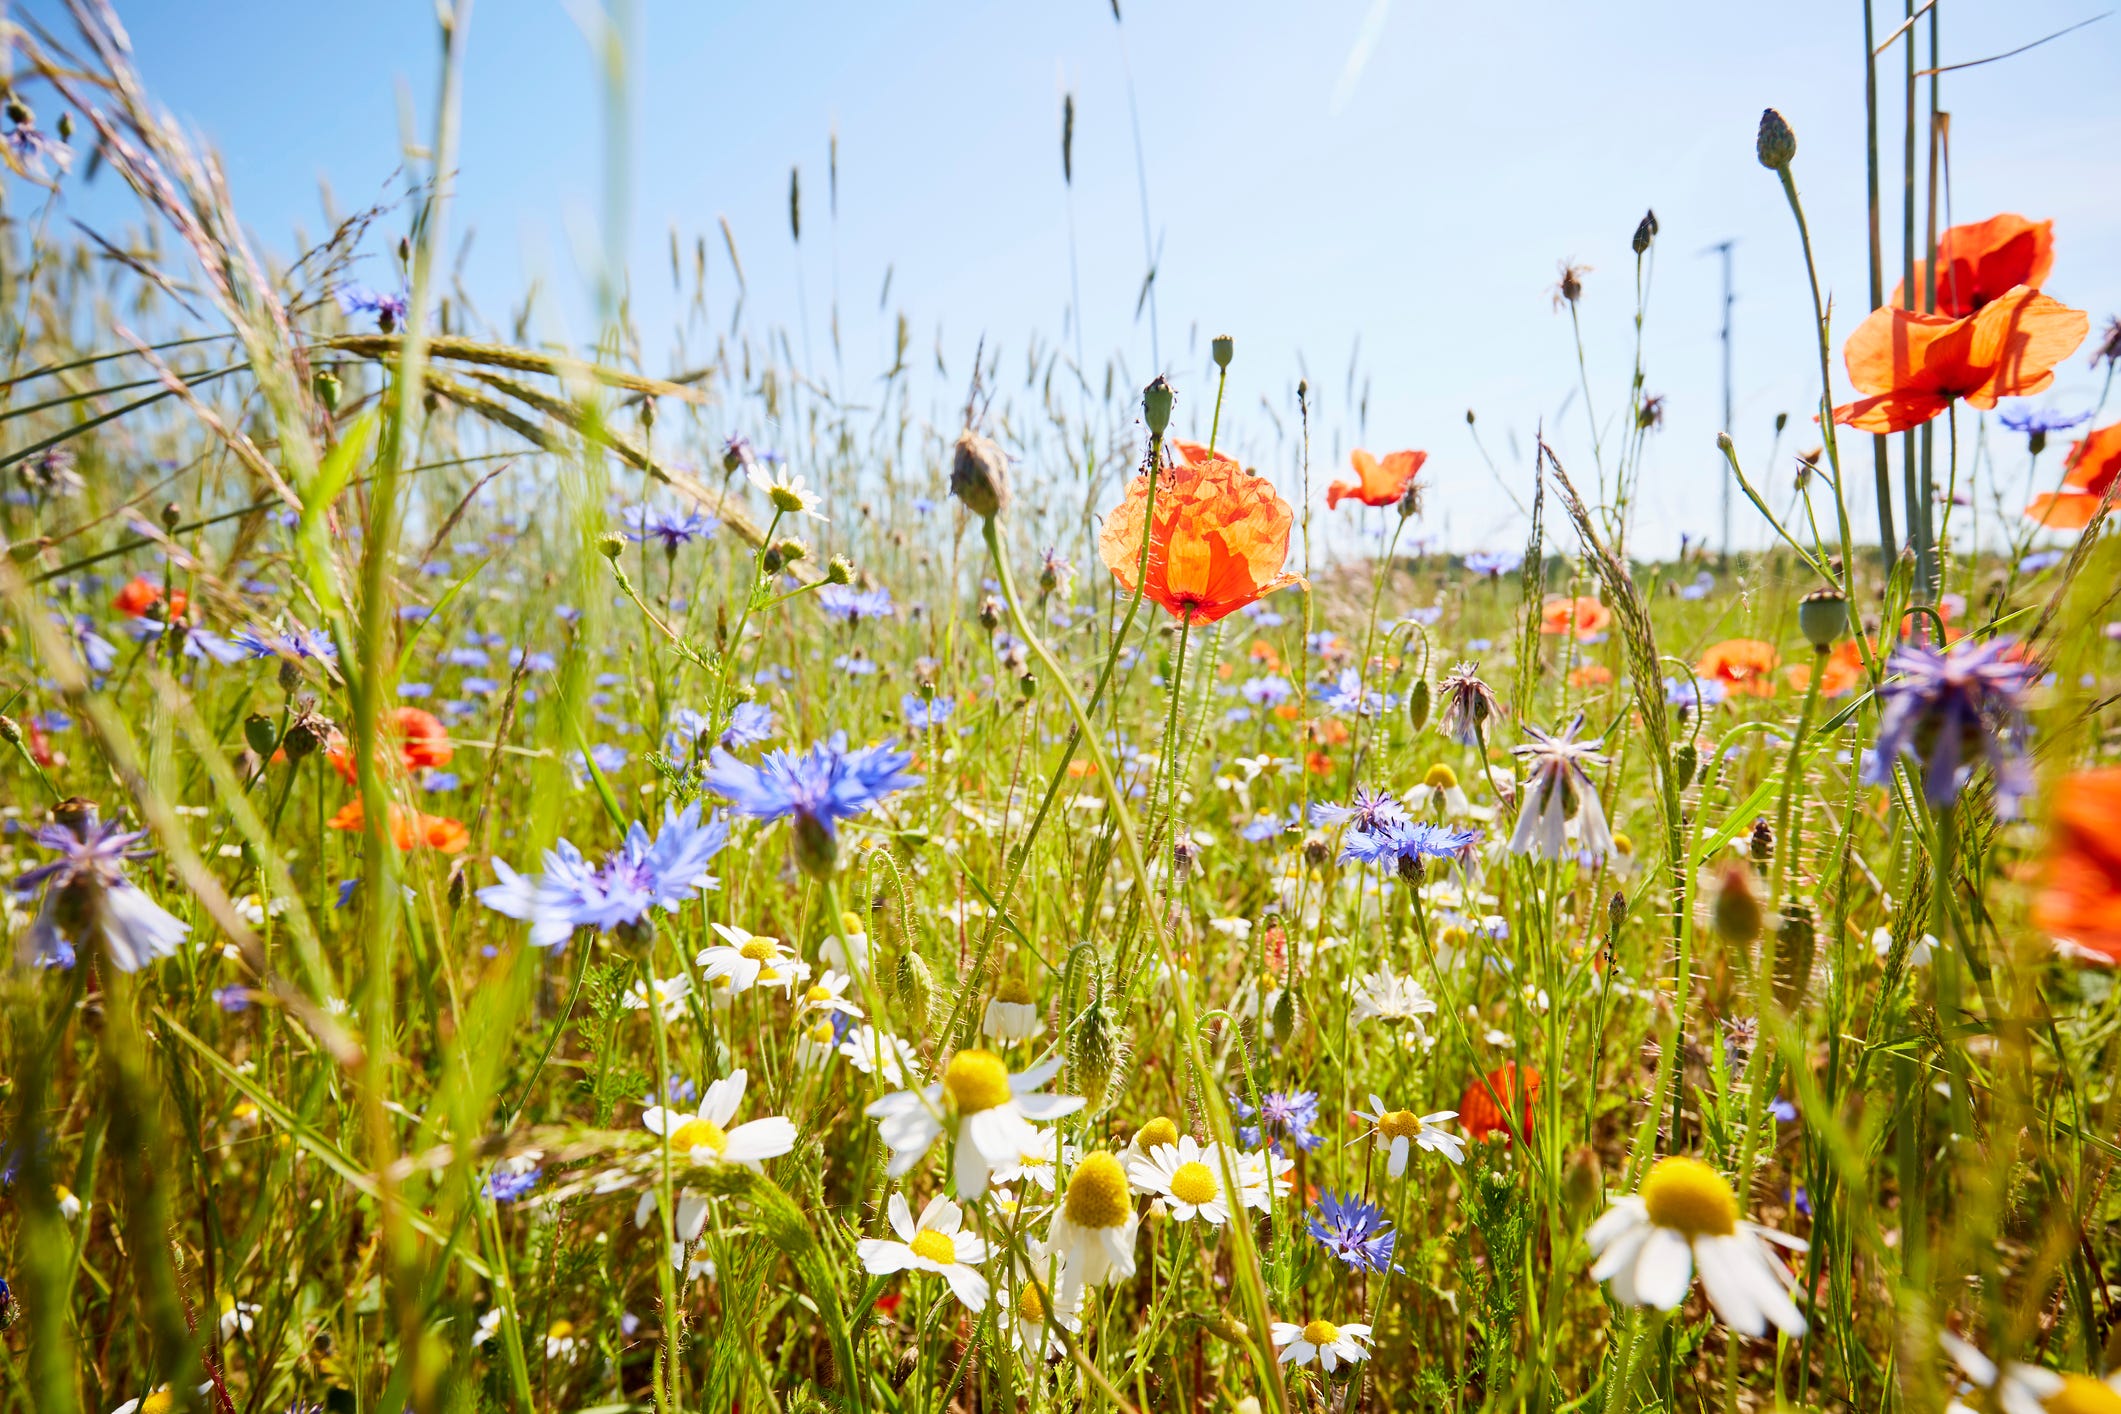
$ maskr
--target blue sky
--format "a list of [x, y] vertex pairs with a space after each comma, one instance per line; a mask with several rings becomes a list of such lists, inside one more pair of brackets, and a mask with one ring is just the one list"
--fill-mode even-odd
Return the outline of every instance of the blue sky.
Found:
[[[1288, 416], [1296, 379], [1308, 370], [1325, 422], [1314, 453], [1342, 459], [1357, 437], [1347, 371], [1368, 394], [1365, 445], [1430, 449], [1430, 529], [1455, 548], [1521, 543], [1522, 531], [1467, 438], [1466, 409], [1521, 490], [1531, 434], [1541, 418], [1571, 470], [1591, 479], [1589, 435], [1567, 325], [1548, 298], [1561, 258], [1591, 265], [1583, 307], [1595, 409], [1611, 419], [1624, 401], [1631, 348], [1632, 230], [1647, 207], [1662, 226], [1647, 339], [1648, 389], [1666, 397], [1667, 421], [1648, 451], [1638, 545], [1657, 552], [1717, 527], [1720, 270], [1705, 246], [1736, 240], [1736, 436], [1753, 466], [1764, 463], [1774, 414], [1792, 414], [1785, 455], [1809, 447], [1814, 365], [1801, 257], [1776, 181], [1751, 156], [1759, 110], [1777, 105], [1799, 133], [1798, 174], [1842, 333], [1866, 302], [1860, 7], [1854, 0], [1796, 0], [1773, 7], [1672, 3], [1126, 3], [1120, 27], [1106, 2], [686, 5], [645, 0], [632, 24], [626, 261], [651, 367], [670, 356], [669, 231], [711, 236], [710, 315], [725, 323], [735, 290], [715, 222], [728, 217], [746, 268], [748, 326], [786, 325], [801, 352], [799, 267], [809, 346], [829, 365], [826, 321], [836, 280], [850, 382], [887, 366], [894, 312], [910, 315], [914, 356], [927, 361], [939, 334], [956, 384], [982, 334], [1020, 367], [1029, 337], [1061, 338], [1070, 298], [1068, 200], [1058, 161], [1061, 91], [1076, 93], [1074, 217], [1089, 365], [1118, 350], [1138, 380], [1152, 369], [1150, 327], [1134, 310], [1146, 260], [1126, 74], [1134, 76], [1159, 264], [1160, 351], [1189, 418], [1207, 416], [1207, 337], [1228, 331], [1239, 341], [1228, 421], [1261, 469], [1292, 483], [1261, 398]], [[223, 1], [122, 7], [149, 87], [223, 152], [239, 207], [262, 244], [282, 252], [323, 230], [320, 181], [349, 209], [388, 192], [408, 118], [419, 141], [430, 131], [435, 49], [431, 5], [411, 0], [336, 6]], [[536, 280], [543, 337], [586, 340], [603, 217], [606, 150], [597, 64], [575, 10], [541, 0], [482, 0], [472, 15], [456, 233], [475, 232], [464, 271], [486, 318], [500, 321]], [[2116, 17], [2009, 61], [1946, 75], [1943, 102], [1953, 115], [1951, 212], [1965, 221], [2012, 209], [2057, 220], [2058, 259], [2048, 290], [2103, 323], [2121, 304], [2121, 115], [2109, 101], [2121, 43]], [[2099, 12], [2092, 0], [1942, 7], [1946, 63], [2003, 51]], [[2088, 407], [2098, 386], [2081, 356], [2064, 369], [2055, 402]], [[802, 168], [806, 214], [802, 248], [791, 247], [786, 216], [790, 166]], [[826, 141], [839, 133], [839, 221], [826, 222]], [[106, 221], [124, 210], [109, 189], [76, 198], [81, 214]], [[1997, 443], [2015, 492], [2024, 457], [2008, 437]], [[1741, 504], [1741, 543], [1763, 535]]]

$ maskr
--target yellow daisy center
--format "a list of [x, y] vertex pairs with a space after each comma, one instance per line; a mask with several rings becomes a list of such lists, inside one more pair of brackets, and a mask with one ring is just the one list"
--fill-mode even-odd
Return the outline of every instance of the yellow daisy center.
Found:
[[570, 1320], [561, 1319], [553, 1322], [547, 1333], [548, 1339], [557, 1340], [565, 1339], [572, 1334], [574, 1327]]
[[1064, 1208], [1067, 1219], [1079, 1228], [1108, 1229], [1124, 1225], [1131, 1208], [1128, 1182], [1118, 1160], [1108, 1152], [1096, 1151], [1084, 1156], [1071, 1175], [1066, 1192]]
[[973, 1114], [997, 1107], [1009, 1101], [1011, 1094], [1007, 1067], [999, 1057], [983, 1049], [969, 1048], [959, 1051], [951, 1058], [942, 1083], [961, 1114]]
[[1180, 1134], [1174, 1121], [1167, 1117], [1157, 1116], [1145, 1123], [1138, 1132], [1137, 1147], [1144, 1152], [1152, 1152], [1158, 1146], [1176, 1144]]
[[834, 999], [833, 991], [822, 985], [812, 985], [805, 993], [805, 1002], [814, 1005], [829, 1003]]
[[152, 1392], [143, 1398], [138, 1407], [138, 1414], [168, 1414], [174, 1407], [174, 1395], [169, 1389], [163, 1388]]
[[1028, 985], [1016, 978], [1004, 979], [995, 992], [995, 1000], [1007, 1004], [1018, 1005], [1029, 1004], [1034, 1000]]
[[2091, 1376], [2078, 1373], [2064, 1373], [2062, 1386], [2042, 1403], [2049, 1414], [2121, 1414], [2121, 1393], [2106, 1383]]
[[1726, 1180], [1711, 1166], [1691, 1157], [1673, 1156], [1658, 1161], [1643, 1182], [1640, 1193], [1652, 1223], [1689, 1235], [1729, 1235], [1735, 1231], [1738, 1205]]
[[1470, 934], [1462, 925], [1447, 925], [1440, 930], [1438, 938], [1439, 945], [1445, 948], [1455, 950], [1464, 948], [1470, 941]]
[[1198, 1206], [1211, 1200], [1218, 1191], [1214, 1176], [1207, 1166], [1199, 1162], [1188, 1162], [1179, 1166], [1173, 1173], [1169, 1181], [1169, 1189], [1171, 1196], [1185, 1203]]
[[1378, 1133], [1387, 1140], [1394, 1140], [1413, 1137], [1421, 1130], [1420, 1118], [1410, 1111], [1401, 1110], [1382, 1113], [1377, 1122]]
[[727, 1135], [719, 1125], [703, 1118], [695, 1118], [683, 1122], [670, 1136], [670, 1148], [685, 1152], [704, 1147], [719, 1155], [726, 1151]]
[[956, 1249], [954, 1241], [950, 1235], [933, 1229], [924, 1228], [919, 1230], [909, 1246], [916, 1256], [941, 1264], [950, 1264], [956, 1261]]
[[1632, 856], [1634, 848], [1631, 838], [1623, 832], [1615, 831], [1612, 835], [1613, 842], [1616, 852], [1625, 856]]
[[835, 1029], [829, 1020], [820, 1022], [809, 1030], [808, 1034], [810, 1039], [814, 1044], [823, 1045], [830, 1043], [833, 1038]]
[[1302, 1332], [1303, 1339], [1316, 1346], [1325, 1346], [1336, 1342], [1340, 1337], [1340, 1329], [1332, 1323], [1321, 1319], [1314, 1319], [1305, 1325]]
[[764, 961], [775, 957], [778, 951], [777, 940], [771, 938], [755, 937], [742, 944], [739, 950], [740, 956], [748, 960]]
[[1026, 1282], [1017, 1292], [1017, 1309], [1020, 1320], [1043, 1325], [1046, 1315], [1046, 1303], [1037, 1282]]
[[1429, 768], [1424, 778], [1424, 784], [1432, 789], [1443, 790], [1456, 789], [1459, 783], [1455, 772], [1448, 764], [1438, 762]]

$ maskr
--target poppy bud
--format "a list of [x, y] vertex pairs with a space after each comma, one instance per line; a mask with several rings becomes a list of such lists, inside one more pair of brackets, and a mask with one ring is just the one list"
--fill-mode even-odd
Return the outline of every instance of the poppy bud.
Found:
[[1020, 694], [1024, 700], [1029, 701], [1035, 697], [1038, 685], [1038, 681], [1035, 675], [1027, 672], [1018, 679], [1018, 686]]
[[1589, 1145], [1579, 1145], [1566, 1156], [1561, 1187], [1561, 1194], [1565, 1210], [1580, 1217], [1586, 1217], [1603, 1197], [1603, 1181], [1602, 1166], [1595, 1148]]
[[1674, 753], [1674, 772], [1677, 778], [1677, 788], [1682, 791], [1686, 789], [1693, 779], [1698, 766], [1698, 749], [1691, 740], [1681, 744]]
[[949, 489], [971, 512], [989, 521], [1007, 507], [1009, 497], [1005, 457], [998, 444], [968, 429], [962, 431], [955, 445]]
[[1153, 436], [1161, 437], [1167, 427], [1170, 419], [1174, 397], [1171, 384], [1160, 374], [1145, 388], [1143, 396], [1143, 413], [1145, 423]]
[[1846, 600], [1837, 590], [1823, 588], [1806, 595], [1800, 602], [1798, 613], [1800, 628], [1807, 641], [1820, 653], [1826, 653], [1847, 630], [1849, 618]]
[[340, 407], [343, 395], [343, 384], [334, 370], [327, 368], [318, 371], [312, 378], [313, 393], [328, 412], [335, 413]]
[[825, 577], [828, 583], [839, 585], [851, 584], [853, 577], [853, 567], [851, 561], [844, 556], [835, 555], [829, 559]]
[[243, 728], [245, 739], [249, 748], [261, 757], [268, 757], [276, 747], [278, 740], [277, 728], [272, 719], [265, 714], [253, 712], [246, 717]]
[[1779, 436], [1787, 426], [1789, 414], [1785, 412], [1778, 412], [1774, 421], [1774, 431]]
[[1431, 688], [1426, 678], [1417, 678], [1410, 688], [1407, 699], [1407, 715], [1412, 730], [1417, 733], [1424, 729], [1429, 716], [1431, 704]]
[[56, 131], [59, 138], [62, 142], [70, 142], [75, 130], [75, 124], [70, 112], [62, 112], [56, 124]]
[[1778, 1005], [1793, 1013], [1801, 1004], [1809, 983], [1816, 947], [1816, 925], [1810, 906], [1802, 901], [1792, 901], [1786, 906], [1777, 932], [1778, 948], [1775, 963], [1775, 989]]
[[1270, 1014], [1272, 1037], [1285, 1046], [1294, 1039], [1297, 1027], [1302, 1018], [1295, 987], [1281, 987]]
[[1002, 607], [998, 598], [993, 595], [983, 597], [978, 610], [978, 619], [983, 628], [990, 633], [994, 632], [999, 626], [1002, 614]]
[[1649, 210], [1639, 223], [1634, 233], [1631, 244], [1633, 252], [1639, 256], [1646, 253], [1658, 232], [1658, 223], [1653, 210]]
[[1764, 111], [1760, 121], [1756, 145], [1758, 159], [1763, 166], [1777, 171], [1789, 168], [1796, 151], [1796, 139], [1789, 125], [1776, 110], [1769, 108]]
[[1718, 432], [1716, 443], [1718, 450], [1728, 455], [1734, 448], [1734, 441], [1727, 432]]
[[1085, 1097], [1085, 1115], [1096, 1115], [1124, 1088], [1123, 1083], [1126, 1043], [1123, 1031], [1108, 1014], [1103, 999], [1092, 1000], [1075, 1025], [1068, 1058], [1076, 1092]]
[[598, 552], [609, 560], [615, 561], [623, 553], [626, 543], [624, 537], [616, 532], [608, 532], [599, 538], [597, 546]]
[[642, 401], [640, 416], [644, 430], [652, 430], [656, 420], [656, 403], [651, 397]]
[[1214, 361], [1219, 369], [1226, 370], [1230, 364], [1234, 355], [1234, 340], [1228, 334], [1214, 337], [1211, 341], [1211, 353]]
[[1728, 942], [1740, 945], [1750, 944], [1761, 935], [1764, 920], [1761, 905], [1752, 890], [1752, 873], [1744, 864], [1733, 862], [1723, 868], [1712, 904], [1712, 923], [1716, 932]]
[[172, 501], [165, 504], [160, 513], [160, 518], [165, 528], [173, 531], [181, 523], [183, 516], [183, 508], [180, 503]]
[[894, 998], [904, 1020], [915, 1035], [924, 1035], [932, 1021], [937, 991], [931, 969], [915, 947], [908, 945], [900, 950], [893, 978]]

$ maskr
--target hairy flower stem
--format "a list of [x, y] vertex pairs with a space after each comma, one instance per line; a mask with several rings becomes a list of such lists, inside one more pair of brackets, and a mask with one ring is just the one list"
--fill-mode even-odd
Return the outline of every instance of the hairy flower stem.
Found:
[[1373, 579], [1373, 593], [1368, 615], [1363, 652], [1359, 667], [1361, 685], [1358, 690], [1361, 696], [1356, 714], [1355, 740], [1351, 742], [1347, 788], [1352, 791], [1355, 784], [1361, 754], [1361, 734], [1366, 715], [1363, 709], [1367, 704], [1370, 664], [1374, 649], [1376, 625], [1383, 590], [1392, 566], [1399, 538], [1408, 519], [1402, 515], [1397, 518], [1386, 552]]
[[1784, 777], [1778, 809], [1775, 842], [1776, 857], [1770, 894], [1779, 908], [1783, 905], [1785, 883], [1789, 875], [1789, 865], [1795, 852], [1795, 843], [1790, 833], [1795, 798], [1798, 791], [1805, 742], [1821, 691], [1821, 684], [1829, 655], [1829, 649], [1817, 648], [1810, 679], [1785, 764]]
[[[1126, 797], [1086, 708], [1064, 668], [1030, 624], [1023, 611], [997, 520], [991, 517], [983, 522], [983, 534], [1016, 631], [1049, 673], [1075, 719], [1104, 794], [1125, 863], [1138, 898], [1145, 909], [1152, 894], [1146, 861]], [[1181, 1039], [1212, 1134], [1219, 1145], [1226, 1191], [1241, 1192], [1234, 1164], [1235, 1137], [1227, 1102], [1207, 1065], [1188, 978], [1179, 969], [1163, 929], [1149, 928], [1170, 979]], [[1246, 1340], [1258, 1380], [1278, 1412], [1288, 1408], [1276, 1356], [1268, 1343], [1268, 1312], [1255, 1241], [1247, 1224], [1233, 1221], [1229, 1229], [1234, 1241], [1233, 1266], [1247, 1324]]]

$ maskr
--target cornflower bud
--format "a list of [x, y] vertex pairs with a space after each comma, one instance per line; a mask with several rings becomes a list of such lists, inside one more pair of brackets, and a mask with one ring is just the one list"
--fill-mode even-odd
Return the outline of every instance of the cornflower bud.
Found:
[[1008, 506], [1009, 495], [1005, 456], [997, 444], [967, 428], [961, 432], [955, 444], [949, 490], [972, 512], [985, 520], [991, 520]]
[[1757, 157], [1763, 166], [1778, 171], [1788, 168], [1793, 161], [1796, 150], [1796, 139], [1785, 119], [1774, 109], [1768, 108], [1763, 113], [1759, 126], [1756, 144]]

